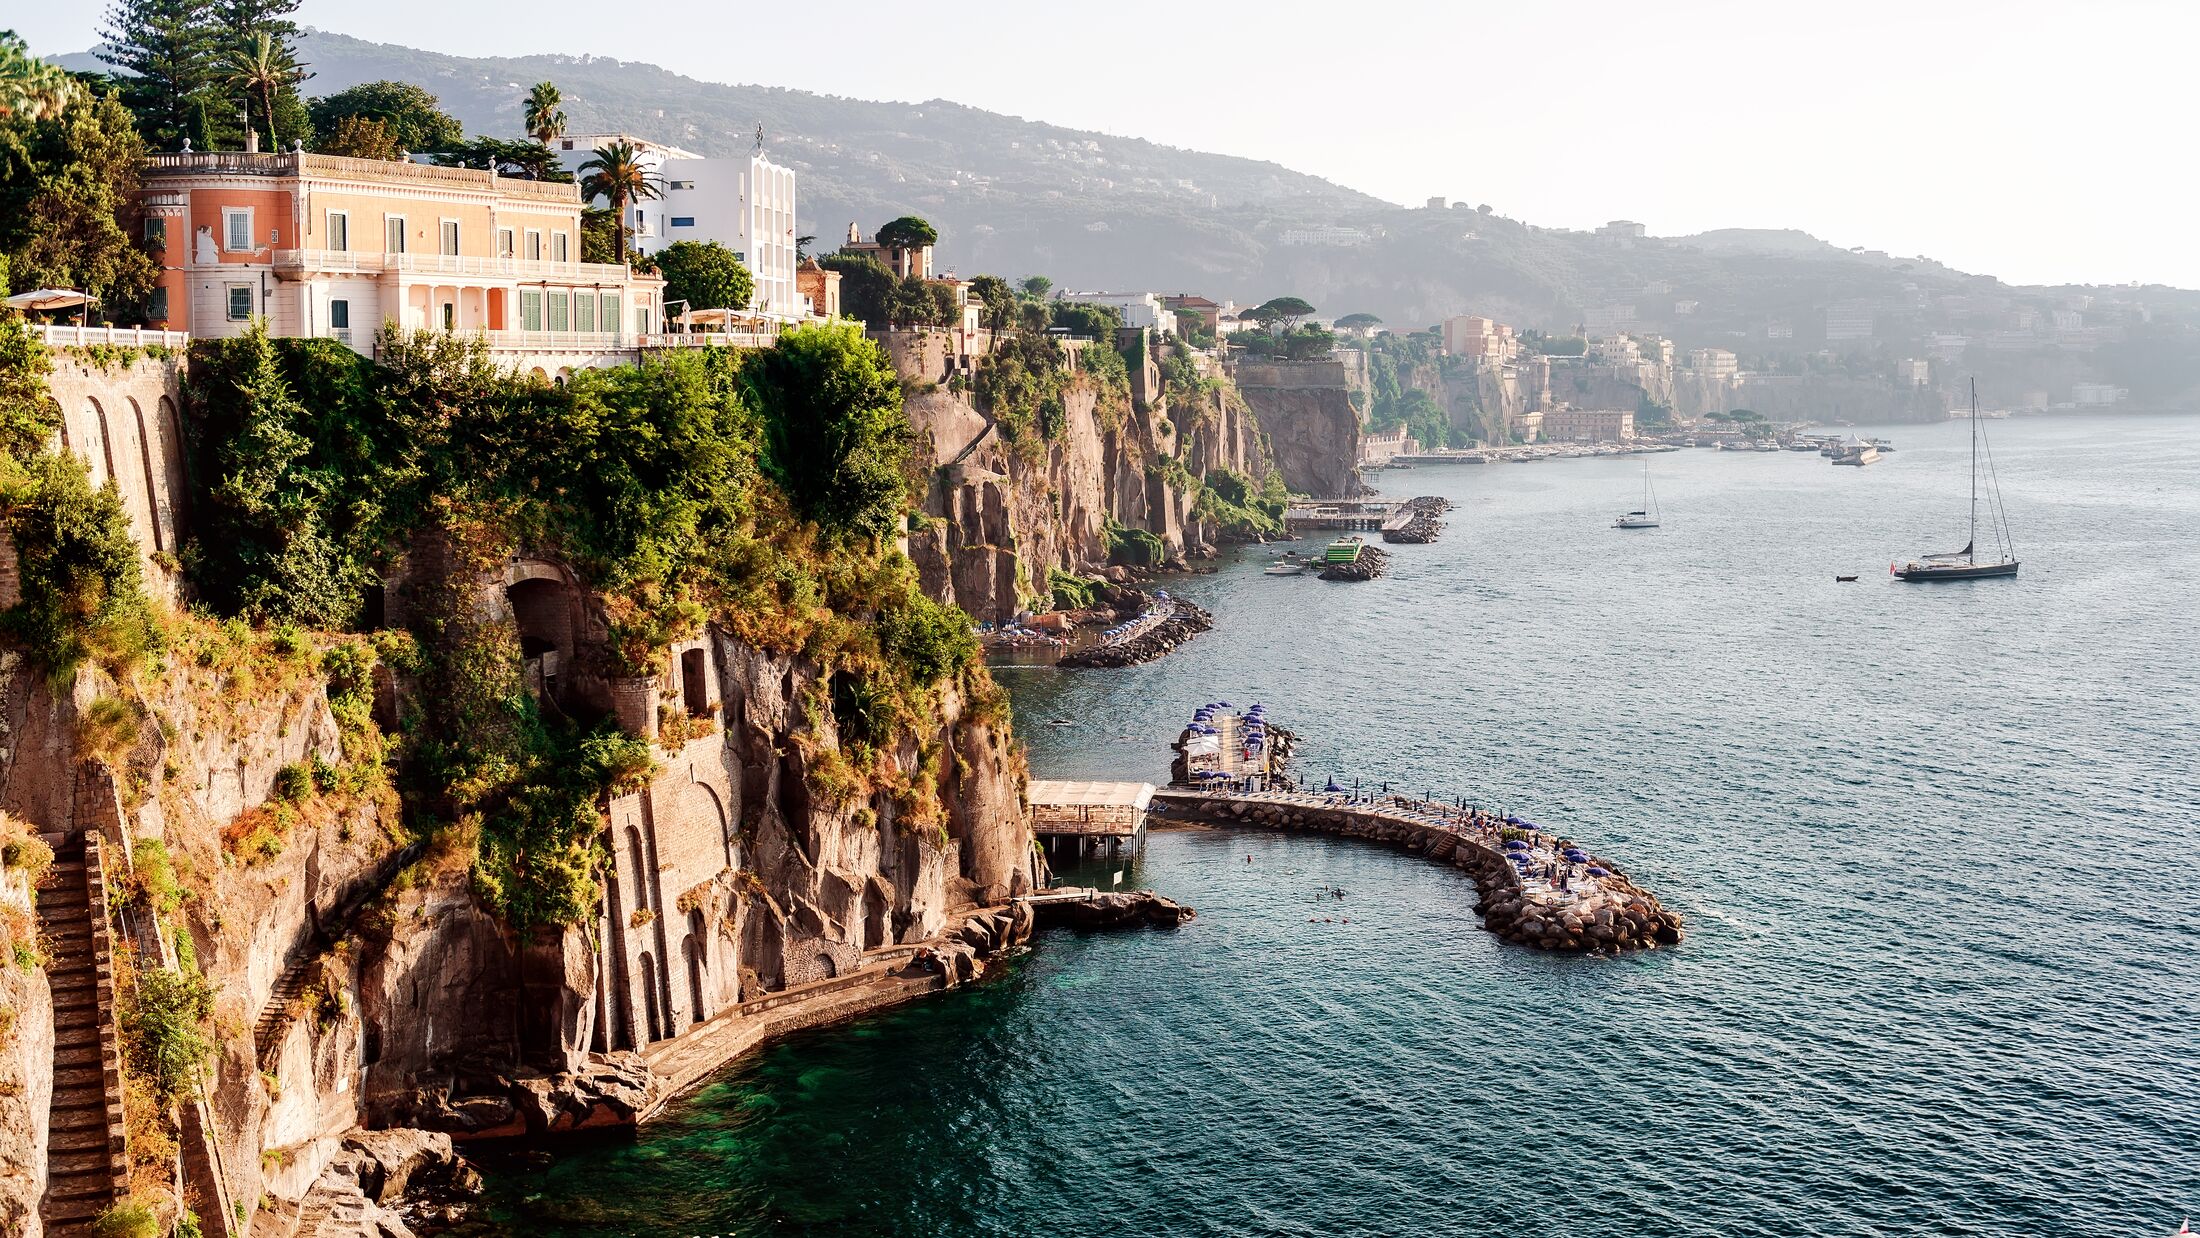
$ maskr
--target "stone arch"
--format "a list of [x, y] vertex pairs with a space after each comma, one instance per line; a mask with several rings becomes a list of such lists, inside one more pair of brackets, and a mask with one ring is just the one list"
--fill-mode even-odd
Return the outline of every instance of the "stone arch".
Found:
[[715, 821], [722, 841], [725, 867], [730, 868], [738, 867], [739, 858], [738, 843], [728, 815], [717, 791], [707, 783], [697, 782], [692, 784], [700, 793], [700, 798], [706, 802]]
[[66, 415], [58, 401], [49, 396], [44, 401], [45, 410], [52, 420], [55, 427], [56, 440], [60, 451], [66, 453], [72, 450], [72, 442]]
[[94, 477], [94, 486], [114, 481], [116, 477], [110, 441], [110, 435], [106, 412], [97, 398], [87, 397], [87, 401], [97, 435], [96, 454], [87, 449], [88, 462], [94, 466], [95, 471], [103, 467], [105, 472]]
[[162, 521], [157, 498], [161, 491], [154, 464], [152, 442], [148, 434], [144, 413], [138, 401], [133, 397], [128, 399], [135, 423], [145, 485], [145, 504], [151, 538], [156, 554], [167, 549], [168, 540], [162, 527]]
[[700, 909], [688, 913], [688, 930], [683, 945], [687, 966], [692, 1019], [696, 1024], [706, 1021], [709, 1017], [705, 994], [705, 956], [708, 938]]
[[627, 833], [630, 861], [636, 894], [636, 905], [638, 910], [648, 910], [652, 904], [648, 869], [645, 860], [646, 852], [639, 826], [630, 826]]
[[526, 682], [541, 698], [563, 707], [568, 702], [581, 623], [582, 600], [578, 588], [555, 569], [540, 564], [514, 564], [507, 572], [506, 599], [519, 632]]
[[867, 886], [863, 899], [863, 947], [872, 949], [891, 944], [890, 919], [891, 902], [878, 882], [874, 881]]
[[839, 971], [838, 964], [831, 953], [820, 951], [816, 956], [815, 960], [817, 980], [837, 978]]
[[646, 1011], [646, 1025], [647, 1041], [652, 1043], [665, 1039], [665, 1025], [657, 994], [655, 960], [650, 952], [642, 951], [639, 960]]
[[159, 398], [157, 410], [158, 430], [161, 437], [159, 447], [163, 485], [160, 490], [163, 508], [166, 512], [171, 542], [181, 542], [180, 521], [188, 516], [188, 490], [183, 467], [183, 436], [177, 407], [170, 397], [164, 394]]
[[631, 982], [624, 951], [619, 946], [623, 943], [626, 911], [620, 882], [614, 878], [606, 883], [609, 929], [603, 935], [604, 944], [599, 950], [603, 971], [601, 988], [609, 1000], [606, 1017], [600, 1017], [596, 1036], [600, 1049], [613, 1050], [633, 1048]]

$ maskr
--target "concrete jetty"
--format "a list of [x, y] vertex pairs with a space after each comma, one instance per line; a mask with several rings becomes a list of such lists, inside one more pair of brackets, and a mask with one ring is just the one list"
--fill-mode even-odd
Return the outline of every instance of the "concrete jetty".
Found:
[[1485, 928], [1510, 942], [1550, 951], [1624, 950], [1678, 944], [1684, 935], [1681, 916], [1662, 908], [1655, 896], [1633, 883], [1616, 864], [1573, 845], [1571, 839], [1530, 824], [1434, 802], [1393, 795], [1367, 801], [1343, 794], [1296, 791], [1219, 792], [1172, 788], [1154, 793], [1150, 810], [1158, 816], [1222, 826], [1311, 831], [1392, 844], [1468, 871], [1478, 884], [1478, 910]]

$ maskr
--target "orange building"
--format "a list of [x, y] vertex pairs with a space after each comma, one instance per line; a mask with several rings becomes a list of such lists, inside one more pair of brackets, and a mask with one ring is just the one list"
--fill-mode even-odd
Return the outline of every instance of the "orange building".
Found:
[[493, 355], [508, 365], [549, 371], [632, 361], [661, 329], [662, 281], [620, 265], [581, 263], [581, 201], [576, 185], [502, 177], [488, 171], [291, 152], [154, 154], [148, 158], [142, 189], [148, 235], [164, 265], [150, 314], [155, 324], [203, 338], [239, 335], [258, 317], [278, 336], [329, 337], [368, 352], [382, 325], [485, 334]]

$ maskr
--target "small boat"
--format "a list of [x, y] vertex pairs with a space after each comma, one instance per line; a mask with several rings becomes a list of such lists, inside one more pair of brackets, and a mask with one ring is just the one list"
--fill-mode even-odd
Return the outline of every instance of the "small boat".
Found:
[[1858, 575], [1841, 575], [1837, 574], [1834, 578], [1837, 583], [1852, 583], [1858, 580]]
[[1651, 486], [1648, 464], [1646, 460], [1644, 476], [1644, 495], [1642, 506], [1638, 509], [1624, 513], [1615, 520], [1612, 527], [1622, 529], [1657, 528], [1660, 523], [1654, 492]]
[[1971, 383], [1972, 411], [1972, 434], [1970, 536], [1965, 547], [1958, 551], [1924, 555], [1905, 564], [1890, 564], [1891, 574], [1904, 581], [1945, 581], [2017, 576], [2019, 570], [1988, 447], [1986, 476], [1990, 508], [1987, 531], [1997, 544], [1992, 560], [1982, 560], [1978, 552], [1980, 448], [1985, 436], [1980, 428], [1975, 379]]
[[1306, 564], [1298, 559], [1295, 552], [1288, 552], [1270, 563], [1264, 570], [1264, 575], [1275, 576], [1294, 576], [1302, 574], [1306, 569]]
[[1866, 441], [1882, 454], [1891, 453], [1896, 450], [1890, 440], [1883, 438], [1873, 438]]
[[1878, 460], [1880, 455], [1878, 449], [1869, 442], [1856, 441], [1842, 446], [1830, 461], [1837, 466], [1851, 466], [1860, 467]]

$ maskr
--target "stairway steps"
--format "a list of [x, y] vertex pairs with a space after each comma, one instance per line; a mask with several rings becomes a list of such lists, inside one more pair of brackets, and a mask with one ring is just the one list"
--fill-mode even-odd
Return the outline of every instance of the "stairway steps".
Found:
[[54, 1067], [78, 1067], [89, 1066], [96, 1067], [104, 1065], [104, 1054], [102, 1046], [90, 1037], [81, 1041], [57, 1045], [53, 1058]]
[[[112, 1191], [102, 1196], [57, 1200], [50, 1194], [41, 1211], [47, 1222], [47, 1234], [57, 1236], [72, 1233], [92, 1233], [90, 1223], [108, 1208], [112, 1201]], [[81, 1228], [65, 1229], [60, 1226], [68, 1222], [80, 1222]]]
[[67, 1088], [86, 1087], [103, 1090], [105, 1079], [105, 1069], [103, 1065], [56, 1067], [53, 1073], [54, 1086], [57, 1093]]
[[49, 1183], [75, 1176], [94, 1178], [104, 1186], [113, 1168], [114, 1155], [108, 1148], [76, 1151], [48, 1151]]
[[102, 1120], [96, 1127], [86, 1124], [65, 1127], [57, 1125], [52, 1128], [48, 1145], [50, 1151], [72, 1153], [96, 1151], [105, 1154], [121, 1150]]

